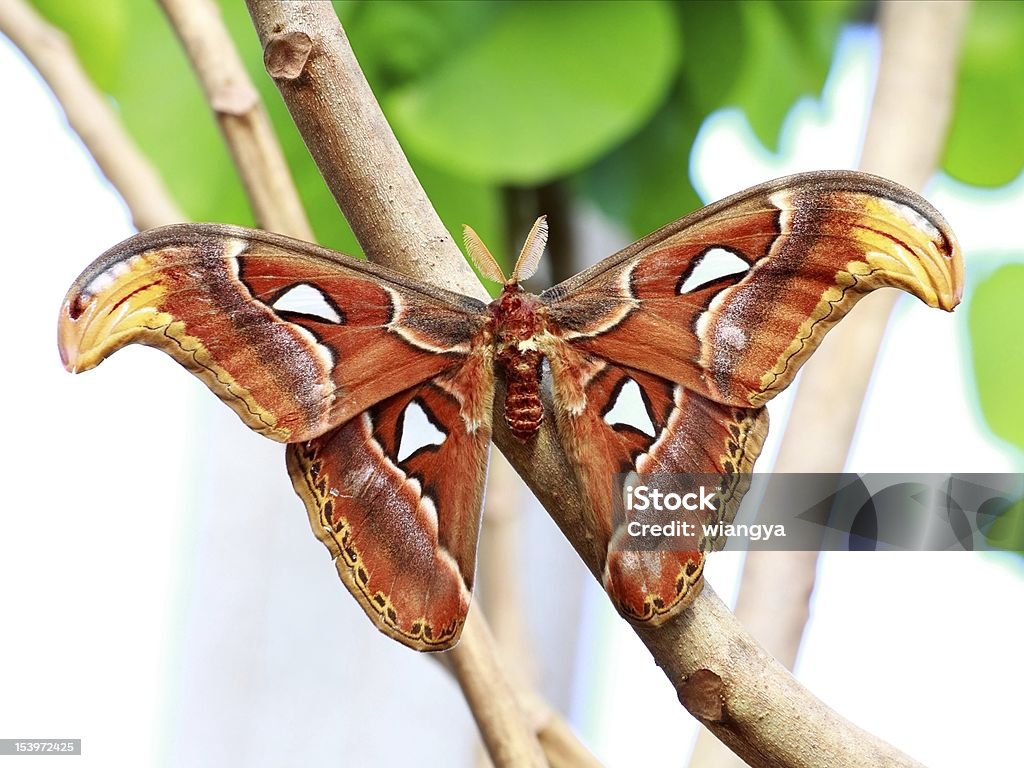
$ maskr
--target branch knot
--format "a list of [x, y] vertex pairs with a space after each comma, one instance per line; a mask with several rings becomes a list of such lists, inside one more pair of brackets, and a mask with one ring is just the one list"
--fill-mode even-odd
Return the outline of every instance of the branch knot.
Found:
[[725, 699], [724, 680], [716, 673], [707, 669], [699, 669], [684, 680], [677, 690], [679, 699], [683, 706], [695, 716], [704, 721], [715, 722], [722, 722], [725, 717]]
[[299, 31], [292, 31], [274, 35], [268, 39], [264, 51], [264, 61], [267, 72], [276, 80], [295, 80], [303, 73], [312, 47], [312, 40], [306, 33]]

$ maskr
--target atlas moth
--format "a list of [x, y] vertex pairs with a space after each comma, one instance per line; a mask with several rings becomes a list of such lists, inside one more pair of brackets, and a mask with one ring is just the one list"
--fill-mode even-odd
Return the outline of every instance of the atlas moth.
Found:
[[[751, 470], [768, 430], [766, 402], [788, 385], [830, 327], [865, 293], [883, 286], [902, 288], [931, 306], [952, 310], [962, 294], [963, 265], [956, 239], [939, 213], [920, 196], [890, 181], [862, 173], [836, 171], [799, 174], [761, 184], [683, 217], [537, 296], [519, 285], [535, 271], [546, 243], [547, 222], [537, 220], [508, 279], [473, 230], [466, 228], [466, 248], [484, 276], [502, 284], [501, 295], [490, 304], [419, 282], [395, 271], [280, 235], [226, 225], [180, 224], [142, 232], [104, 253], [73, 283], [59, 314], [59, 347], [67, 370], [86, 371], [127, 343], [141, 343], [162, 349], [200, 378], [255, 431], [286, 444], [287, 467], [317, 537], [328, 547], [342, 581], [382, 632], [417, 650], [443, 650], [456, 644], [470, 605], [497, 376], [506, 380], [502, 416], [517, 440], [531, 441], [547, 413], [540, 394], [548, 375], [557, 434], [585, 500], [588, 531], [605, 555], [603, 583], [617, 609], [633, 622], [659, 624], [685, 608], [699, 592], [709, 539], [656, 550], [632, 547], [614, 510], [613, 477], [655, 473], [699, 473], [718, 477], [730, 500], [717, 514], [729, 520], [743, 494], [738, 478]], [[406, 428], [413, 417], [430, 426], [431, 439], [410, 447]], [[627, 395], [634, 417], [619, 417]]]

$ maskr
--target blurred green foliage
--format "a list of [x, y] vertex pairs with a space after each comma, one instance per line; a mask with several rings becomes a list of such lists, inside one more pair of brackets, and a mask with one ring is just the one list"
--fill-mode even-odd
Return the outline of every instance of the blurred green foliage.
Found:
[[488, 24], [455, 45], [444, 61], [387, 93], [382, 100], [395, 130], [412, 153], [463, 177], [496, 184], [536, 185], [583, 169], [642, 126], [665, 98], [677, 71], [680, 49], [671, 8], [663, 3], [640, 3], [630, 7], [613, 3], [517, 3], [491, 14]]
[[[361, 65], [430, 197], [451, 231], [470, 221], [487, 241], [505, 240], [502, 188], [565, 181], [639, 235], [700, 206], [688, 176], [689, 147], [704, 115], [722, 106], [742, 106], [760, 138], [774, 146], [786, 111], [799, 96], [821, 91], [839, 28], [859, 6], [851, 0], [805, 3], [773, 2], [425, 2], [340, 2], [335, 4]], [[253, 224], [234, 168], [180, 46], [155, 2], [110, 0], [98, 5], [35, 0], [42, 13], [68, 32], [88, 72], [117, 105], [129, 130], [158, 167], [181, 205], [194, 219]], [[221, 2], [223, 16], [268, 107], [320, 242], [353, 254], [359, 251], [263, 68], [260, 49], [242, 2]]]
[[1004, 502], [992, 510], [994, 518], [984, 531], [988, 543], [993, 547], [1024, 554], [1024, 500], [1019, 499]]
[[983, 0], [972, 5], [961, 56], [952, 124], [943, 165], [950, 174], [967, 183], [979, 186], [1001, 186], [1013, 180], [1024, 167], [1024, 3]]
[[[997, 436], [1024, 451], [1024, 407], [1021, 402], [1024, 391], [1024, 300], [1024, 263], [1008, 263], [998, 268], [976, 286], [968, 307], [968, 327], [979, 402], [986, 421]], [[1020, 254], [1019, 261], [1024, 262], [1024, 254]]]
[[[1024, 407], [1021, 396], [1024, 388], [1024, 303], [1020, 300], [1024, 289], [1024, 252], [1004, 258], [1006, 262], [980, 281], [971, 294], [967, 308], [967, 323], [975, 387], [983, 419], [995, 436], [1016, 448], [1018, 460], [1024, 456]], [[993, 510], [992, 524], [985, 530], [986, 537], [992, 546], [1024, 554], [1024, 501], [1019, 500], [1003, 508]]]
[[[784, 117], [799, 96], [821, 92], [840, 27], [871, 8], [858, 0], [819, 2], [736, 0], [724, 2], [490, 2], [402, 0], [375, 2], [354, 0], [335, 4], [362, 66], [428, 192], [451, 229], [468, 220], [485, 236], [501, 241], [504, 227], [501, 188], [565, 181], [638, 236], [700, 205], [688, 175], [689, 148], [704, 117], [718, 108], [738, 105], [765, 146], [776, 147]], [[186, 59], [156, 3], [113, 0], [98, 4], [35, 0], [44, 15], [68, 32], [88, 72], [117, 105], [129, 130], [160, 169], [181, 205], [196, 219], [252, 223], [237, 176]], [[981, 0], [974, 4], [967, 29], [945, 169], [961, 180], [980, 185], [1003, 185], [1024, 168], [1024, 4]], [[221, 0], [222, 14], [268, 107], [320, 240], [349, 252], [358, 250], [263, 68], [259, 46], [242, 2]]]

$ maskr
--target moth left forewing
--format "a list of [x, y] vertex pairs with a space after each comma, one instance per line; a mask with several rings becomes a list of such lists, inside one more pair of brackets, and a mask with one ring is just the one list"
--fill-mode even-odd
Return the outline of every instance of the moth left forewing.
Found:
[[[660, 623], [689, 604], [699, 592], [705, 552], [715, 545], [714, 537], [706, 535], [703, 525], [730, 520], [746, 489], [744, 474], [750, 471], [768, 430], [766, 410], [721, 405], [666, 379], [604, 360], [563, 349], [551, 358], [554, 400], [561, 441], [587, 504], [589, 527], [606, 553], [603, 582], [617, 608], [632, 621]], [[665, 523], [665, 518], [626, 509], [621, 501], [627, 483], [646, 481], [672, 484], [685, 474], [696, 475], [720, 490], [718, 508], [683, 515], [695, 527], [693, 535], [658, 539], [638, 533], [630, 524]], [[585, 394], [585, 407], [579, 408], [579, 392]]]
[[141, 343], [162, 349], [200, 378], [253, 429], [282, 442], [307, 439], [348, 420], [379, 401], [458, 366], [485, 323], [484, 305], [470, 298], [422, 286], [397, 273], [296, 240], [265, 232], [221, 225], [186, 224], [143, 232], [111, 249], [85, 270], [70, 290], [60, 313], [59, 340], [64, 365], [76, 371], [89, 370], [126, 343]]
[[[341, 580], [381, 631], [416, 650], [435, 651], [447, 649], [457, 642], [470, 605], [490, 433], [490, 412], [494, 377], [476, 376], [486, 368], [477, 366], [476, 373], [445, 375], [382, 401], [354, 419], [318, 438], [287, 446], [288, 468], [296, 491], [306, 505], [313, 531], [330, 551]], [[469, 371], [476, 356], [486, 354], [480, 349], [470, 358]]]

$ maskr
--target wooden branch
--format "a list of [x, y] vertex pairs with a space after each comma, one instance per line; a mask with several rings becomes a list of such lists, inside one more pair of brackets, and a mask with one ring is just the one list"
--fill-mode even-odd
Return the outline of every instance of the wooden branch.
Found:
[[[882, 42], [880, 66], [861, 165], [863, 169], [898, 181], [919, 191], [938, 166], [951, 115], [959, 48], [969, 5], [965, 2], [902, 3], [889, 1], [881, 6], [880, 27]], [[776, 473], [799, 472], [838, 473], [843, 472], [870, 377], [892, 308], [899, 294], [892, 289], [867, 296], [855, 314], [835, 328], [805, 366], [774, 469]], [[818, 552], [751, 551], [747, 554], [735, 616], [776, 660], [790, 668], [794, 665], [806, 625], [817, 570]], [[738, 768], [742, 764], [706, 733], [700, 733], [690, 764], [704, 768]]]
[[489, 755], [494, 764], [500, 768], [521, 766], [543, 768], [548, 765], [540, 744], [533, 729], [527, 721], [511, 686], [500, 671], [501, 667], [494, 641], [479, 609], [470, 611], [458, 646], [444, 655], [445, 660], [454, 673], [478, 725]]
[[[884, 2], [881, 17], [882, 45], [881, 65], [861, 165], [863, 170], [885, 176], [919, 191], [937, 167], [950, 117], [961, 36], [968, 9], [966, 1], [918, 3]], [[856, 322], [840, 323], [826, 338], [805, 367], [774, 471], [841, 472], [845, 464], [864, 396], [891, 307], [899, 295], [895, 289], [873, 292], [857, 306]]]
[[[264, 49], [267, 70], [274, 78], [312, 154], [366, 252], [372, 258], [426, 280], [478, 297], [485, 295], [435, 214], [364, 80], [331, 6], [322, 3], [247, 1]], [[910, 759], [839, 717], [797, 684], [785, 669], [759, 649], [707, 586], [690, 610], [659, 628], [636, 630], [678, 690], [683, 704], [754, 766], [811, 765], [808, 755], [815, 755], [815, 765], [913, 765]], [[579, 493], [549, 421], [528, 445], [513, 440], [502, 419], [495, 419], [494, 440], [531, 487], [594, 574], [599, 575], [604, 558], [584, 525]], [[709, 697], [694, 695], [695, 684], [715, 678], [721, 683], [712, 689], [723, 705], [716, 711], [708, 710]], [[496, 402], [504, 402], [500, 384]]]
[[[847, 721], [802, 687], [783, 666], [757, 645], [718, 597], [705, 588], [691, 609], [671, 620], [666, 630], [636, 630], [670, 680], [681, 680], [676, 689], [682, 704], [737, 755], [752, 766], [799, 768], [862, 768], [921, 766], [918, 762]], [[885, 689], [889, 681], [879, 680], [879, 691]], [[672, 636], [683, 636], [687, 642], [677, 643]]]
[[535, 678], [534, 664], [529, 650], [523, 616], [524, 605], [517, 574], [524, 544], [521, 539], [522, 519], [520, 496], [526, 493], [518, 476], [501, 453], [493, 452], [489, 461], [484, 512], [484, 518], [488, 523], [481, 528], [476, 586], [495, 638], [511, 675], [518, 680], [531, 681]]
[[517, 692], [519, 703], [533, 727], [548, 763], [549, 768], [601, 768], [601, 764], [581, 742], [561, 715], [555, 711], [530, 689], [522, 689]]
[[260, 228], [310, 241], [315, 239], [284, 157], [256, 88], [250, 80], [232, 39], [223, 23], [219, 8], [213, 0], [159, 0], [167, 16], [183, 45], [197, 75], [238, 169], [257, 223]]
[[47, 22], [24, 0], [4, 0], [0, 5], [0, 31], [14, 43], [37, 69], [58, 100], [72, 129], [77, 133], [103, 173], [125, 200], [137, 228], [143, 229], [186, 220], [185, 216], [172, 199], [157, 172], [125, 130], [103, 94], [97, 89], [83, 69], [65, 35]]
[[516, 575], [522, 543], [521, 538], [522, 517], [518, 500], [523, 491], [522, 482], [502, 454], [493, 452], [488, 469], [484, 525], [482, 526], [476, 587], [517, 699], [541, 745], [549, 765], [553, 768], [597, 768], [601, 765], [578, 738], [559, 713], [555, 712], [534, 690], [536, 671], [527, 641], [522, 597]]
[[[484, 609], [500, 659], [503, 672], [517, 690], [517, 699], [522, 700], [522, 692], [534, 683], [523, 622], [523, 606], [514, 564], [520, 549], [518, 536], [520, 517], [516, 497], [521, 488], [521, 481], [499, 451], [491, 452], [488, 464], [483, 517], [480, 533], [474, 594], [475, 610]], [[487, 744], [475, 757], [476, 765], [485, 768], [492, 765]]]

